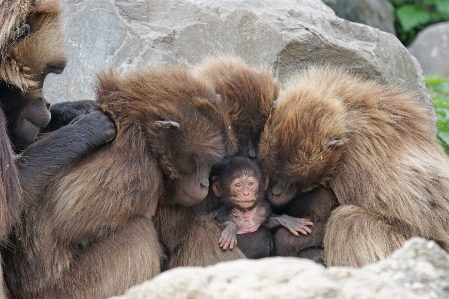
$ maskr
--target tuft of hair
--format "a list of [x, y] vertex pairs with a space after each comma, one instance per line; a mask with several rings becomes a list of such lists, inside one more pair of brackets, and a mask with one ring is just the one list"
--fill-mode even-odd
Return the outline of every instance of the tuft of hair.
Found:
[[257, 152], [257, 145], [265, 123], [272, 108], [274, 102], [277, 98], [279, 93], [279, 84], [272, 71], [269, 67], [265, 66], [253, 67], [246, 64], [244, 60], [238, 57], [219, 55], [208, 57], [201, 61], [194, 69], [195, 75], [211, 82], [214, 86], [217, 92], [223, 99], [223, 113], [228, 115], [230, 119], [232, 131], [238, 143], [238, 154], [252, 156], [256, 153], [248, 153], [251, 151]]
[[22, 198], [18, 172], [15, 166], [11, 146], [9, 142], [9, 138], [6, 131], [6, 120], [0, 108], [0, 157], [3, 157], [0, 160], [0, 240], [5, 240], [9, 232], [11, 227], [19, 221], [19, 212], [22, 207]]
[[225, 160], [221, 163], [214, 166], [214, 170], [211, 172], [219, 174], [219, 181], [223, 178], [227, 178], [227, 181], [223, 184], [228, 185], [233, 180], [244, 175], [253, 176], [261, 180], [262, 178], [262, 173], [260, 165], [254, 160], [246, 157], [240, 156], [235, 156]]
[[41, 72], [49, 62], [54, 63], [54, 60], [66, 61], [64, 40], [65, 36], [61, 20], [62, 8], [59, 0], [0, 0], [0, 40], [0, 80], [17, 87], [23, 91], [27, 91], [28, 88], [34, 88], [41, 89], [43, 80], [41, 77]]

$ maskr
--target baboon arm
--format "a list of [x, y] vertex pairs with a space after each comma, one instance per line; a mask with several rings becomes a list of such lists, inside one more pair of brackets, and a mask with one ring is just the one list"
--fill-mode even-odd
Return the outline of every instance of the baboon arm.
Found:
[[269, 228], [273, 228], [278, 226], [282, 226], [288, 229], [293, 235], [298, 236], [298, 231], [304, 235], [310, 234], [312, 230], [308, 227], [314, 225], [309, 219], [303, 218], [298, 218], [286, 215], [271, 215], [269, 218], [266, 226]]
[[220, 246], [223, 250], [227, 250], [229, 248], [231, 251], [237, 243], [237, 234], [238, 226], [235, 222], [231, 221], [228, 221], [224, 223], [225, 227], [221, 234], [219, 241]]
[[72, 124], [61, 128], [53, 133], [36, 142], [31, 145], [16, 158], [16, 164], [19, 170], [20, 178], [25, 200], [31, 200], [37, 198], [51, 179], [61, 172], [61, 170], [75, 160], [98, 146], [111, 140], [115, 137], [116, 131], [115, 125], [111, 119], [100, 111], [96, 111], [88, 114]]

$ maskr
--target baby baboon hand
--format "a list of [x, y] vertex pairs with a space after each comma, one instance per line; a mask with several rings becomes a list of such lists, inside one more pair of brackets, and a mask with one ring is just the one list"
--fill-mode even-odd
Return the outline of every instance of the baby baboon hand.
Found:
[[313, 226], [313, 224], [309, 219], [292, 217], [287, 215], [281, 215], [278, 220], [280, 224], [289, 230], [293, 235], [298, 236], [299, 236], [298, 232], [302, 233], [304, 235], [311, 234], [311, 230], [308, 226]]
[[236, 239], [237, 231], [237, 225], [236, 223], [231, 221], [227, 221], [228, 222], [225, 222], [226, 226], [224, 230], [222, 231], [221, 236], [219, 240], [219, 244], [221, 249], [226, 250], [229, 248], [231, 251], [237, 243], [237, 237]]

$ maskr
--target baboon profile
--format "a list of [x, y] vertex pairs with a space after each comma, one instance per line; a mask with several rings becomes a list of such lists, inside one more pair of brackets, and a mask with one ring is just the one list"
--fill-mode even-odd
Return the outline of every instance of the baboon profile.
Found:
[[[0, 238], [3, 244], [7, 244], [6, 239], [13, 226], [19, 222], [21, 213], [31, 201], [37, 199], [36, 195], [41, 193], [46, 183], [77, 157], [113, 138], [115, 134], [115, 125], [106, 115], [97, 112], [55, 133], [44, 141], [30, 145], [36, 138], [39, 132], [50, 121], [49, 103], [42, 97], [42, 87], [47, 73], [61, 73], [65, 65], [64, 33], [60, 20], [61, 8], [57, 0], [12, 0], [10, 1], [0, 1], [0, 132], [0, 171], [1, 175], [0, 186]], [[0, 275], [1, 285], [0, 298], [7, 298], [6, 291], [3, 286], [3, 277]], [[21, 151], [27, 148], [13, 161], [13, 151]]]
[[59, 1], [55, 0], [17, 1], [3, 1], [0, 5], [0, 14], [3, 18], [0, 27], [0, 41], [4, 41], [0, 48], [0, 100], [3, 110], [8, 121], [8, 128], [11, 141], [15, 147], [25, 146], [34, 141], [40, 129], [46, 126], [50, 119], [49, 104], [43, 96], [42, 91], [44, 80], [48, 73], [61, 73], [66, 65], [64, 30], [60, 19], [61, 9]]
[[201, 201], [206, 195], [209, 187], [208, 175], [211, 165], [219, 162], [229, 150], [229, 135], [218, 108], [220, 103], [212, 86], [194, 78], [187, 70], [181, 67], [139, 70], [122, 77], [112, 72], [100, 76], [97, 91], [97, 104], [116, 122], [117, 136], [112, 142], [81, 158], [62, 171], [57, 177], [50, 181], [36, 203], [24, 213], [23, 222], [17, 229], [13, 245], [8, 257], [7, 283], [16, 298], [104, 298], [122, 293], [133, 285], [159, 274], [163, 257], [151, 216], [157, 212], [157, 204], [176, 203], [189, 206]]
[[409, 237], [416, 236], [434, 240], [444, 249], [449, 250], [449, 203], [447, 195], [449, 191], [449, 160], [435, 136], [435, 120], [417, 100], [415, 96], [397, 87], [362, 79], [345, 71], [328, 67], [313, 67], [292, 77], [283, 90], [278, 100], [278, 104], [263, 132], [259, 146], [259, 159], [274, 179], [269, 188], [272, 202], [284, 202], [290, 198], [291, 190], [307, 191], [317, 186], [328, 187], [334, 192], [340, 205], [333, 211], [327, 224], [324, 240], [328, 266], [362, 266], [384, 258], [400, 247]]

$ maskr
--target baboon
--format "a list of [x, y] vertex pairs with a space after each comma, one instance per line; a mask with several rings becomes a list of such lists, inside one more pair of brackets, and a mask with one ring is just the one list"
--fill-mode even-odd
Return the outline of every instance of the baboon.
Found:
[[158, 201], [161, 205], [169, 202], [190, 206], [202, 200], [207, 194], [209, 185], [208, 176], [211, 165], [219, 162], [229, 150], [227, 130], [218, 109], [219, 101], [212, 86], [196, 79], [183, 67], [173, 67], [165, 69], [150, 69], [138, 70], [125, 76], [109, 71], [99, 77], [96, 100], [100, 108], [113, 118], [117, 127], [117, 136], [112, 142], [77, 160], [50, 181], [36, 203], [24, 213], [22, 224], [17, 228], [13, 246], [8, 256], [6, 281], [16, 298], [104, 298], [122, 293], [133, 285], [149, 279], [159, 273], [163, 257], [151, 217], [157, 212]]
[[333, 209], [338, 206], [338, 202], [332, 190], [320, 186], [304, 193], [300, 193], [293, 197], [287, 204], [279, 206], [272, 205], [272, 210], [277, 214], [286, 214], [293, 217], [304, 218], [310, 219], [314, 224], [312, 233], [307, 235], [292, 236], [290, 232], [283, 228], [279, 228], [274, 234], [274, 251], [273, 255], [278, 256], [293, 256], [305, 258], [313, 260], [318, 263], [326, 265], [326, 258], [323, 245], [326, 224]]
[[216, 217], [223, 228], [219, 241], [219, 246], [225, 250], [229, 249], [232, 250], [236, 245], [240, 248], [247, 258], [257, 258], [268, 257], [272, 250], [272, 239], [269, 229], [281, 226], [285, 227], [292, 235], [296, 236], [300, 233], [304, 235], [310, 234], [311, 230], [308, 226], [314, 225], [309, 219], [291, 217], [287, 215], [276, 215], [272, 213], [269, 205], [265, 198], [265, 191], [268, 186], [268, 179], [264, 179], [262, 171], [256, 161], [247, 157], [236, 156], [226, 160], [218, 166], [218, 178], [212, 187], [214, 192], [220, 199], [220, 206]]
[[268, 67], [251, 67], [244, 62], [241, 58], [230, 56], [218, 55], [205, 58], [199, 64], [195, 66], [193, 71], [199, 78], [211, 82], [214, 86], [217, 93], [221, 95], [223, 103], [221, 108], [223, 113], [230, 119], [231, 125], [230, 129], [234, 135], [237, 146], [237, 151], [233, 154], [255, 158], [256, 156], [259, 139], [265, 124], [266, 120], [279, 93], [279, 84]]
[[[193, 74], [200, 80], [210, 82], [222, 99], [220, 111], [224, 119], [230, 122], [227, 127], [231, 134], [230, 141], [232, 145], [226, 156], [231, 156], [237, 154], [254, 157], [257, 152], [258, 140], [264, 125], [279, 91], [279, 85], [268, 68], [253, 68], [249, 66], [241, 59], [237, 57], [216, 55], [206, 58], [193, 68]], [[222, 230], [214, 220], [214, 215], [209, 213], [217, 212], [219, 201], [210, 188], [207, 198], [200, 203], [192, 207], [185, 207], [177, 205], [160, 206], [155, 218], [155, 224], [166, 247], [169, 257], [168, 268], [180, 266], [207, 266], [218, 262], [237, 259], [245, 257], [243, 253], [237, 248], [232, 251], [222, 251], [216, 243]], [[197, 248], [203, 248], [200, 253]]]
[[[46, 183], [76, 158], [86, 153], [93, 148], [113, 138], [115, 134], [115, 125], [106, 115], [97, 112], [55, 133], [44, 141], [30, 145], [36, 138], [41, 128], [45, 127], [50, 119], [49, 105], [42, 95], [43, 82], [48, 73], [61, 73], [65, 65], [65, 54], [63, 29], [59, 17], [61, 10], [58, 1], [48, 0], [13, 0], [0, 2], [0, 96], [0, 161], [0, 171], [2, 178], [0, 182], [0, 237], [3, 250], [12, 227], [19, 222], [20, 214], [30, 201], [36, 199], [36, 195], [41, 193]], [[3, 277], [0, 275], [0, 298], [8, 297], [3, 285]], [[13, 160], [13, 149], [16, 153], [28, 148]]]
[[286, 85], [278, 100], [278, 105], [266, 125], [259, 146], [259, 158], [273, 179], [269, 188], [272, 202], [283, 202], [289, 199], [292, 190], [306, 191], [320, 185], [329, 188], [334, 192], [340, 206], [333, 210], [326, 227], [324, 242], [328, 266], [362, 266], [384, 258], [403, 245], [404, 241], [413, 236], [418, 236], [436, 241], [444, 249], [449, 250], [449, 204], [447, 195], [449, 191], [449, 160], [434, 134], [436, 121], [418, 101], [416, 96], [397, 86], [362, 79], [346, 71], [329, 67], [313, 67], [292, 77]]
[[43, 96], [42, 91], [44, 80], [48, 73], [62, 73], [66, 63], [63, 27], [60, 18], [61, 8], [58, 0], [38, 0], [34, 1], [24, 0], [14, 0], [12, 1], [3, 1], [0, 5], [0, 13], [2, 21], [0, 28], [0, 41], [4, 41], [0, 48], [0, 101], [5, 115], [8, 121], [8, 130], [11, 141], [15, 147], [25, 146], [34, 141], [40, 129], [46, 126], [50, 119], [49, 104]]

